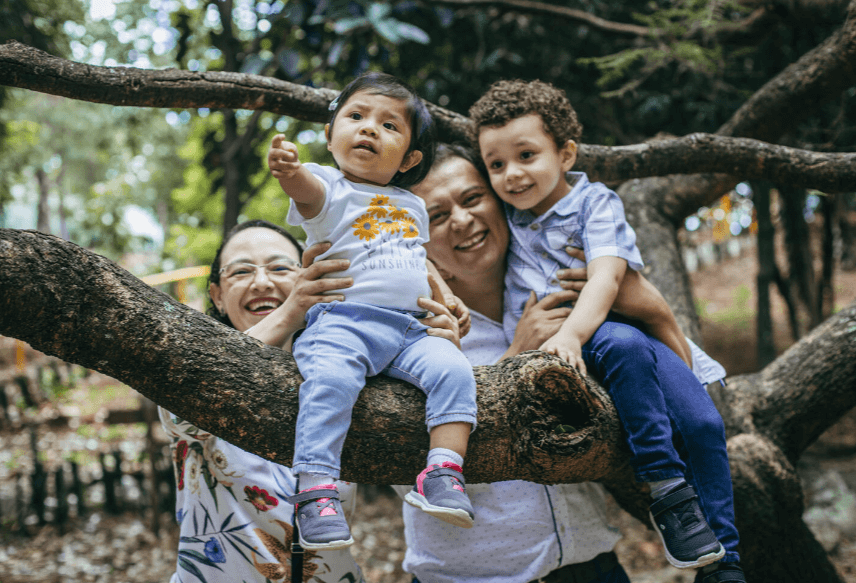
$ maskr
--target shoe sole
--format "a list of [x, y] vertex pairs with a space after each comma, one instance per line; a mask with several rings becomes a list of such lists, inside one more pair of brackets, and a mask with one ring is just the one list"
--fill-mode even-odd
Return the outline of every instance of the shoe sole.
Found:
[[325, 543], [311, 543], [306, 541], [302, 536], [298, 536], [299, 542], [302, 548], [305, 550], [317, 551], [322, 550], [340, 550], [348, 547], [354, 544], [354, 540], [352, 537], [347, 540], [342, 540], [332, 541]]
[[720, 542], [718, 551], [701, 556], [694, 561], [682, 561], [672, 556], [668, 549], [661, 531], [657, 524], [653, 514], [649, 513], [650, 520], [662, 543], [668, 562], [674, 566], [682, 569], [702, 567], [717, 561], [723, 558], [725, 554], [725, 550]]
[[405, 501], [411, 505], [419, 508], [426, 513], [439, 519], [447, 523], [464, 528], [471, 528], [475, 523], [467, 511], [460, 509], [453, 509], [431, 505], [423, 495], [410, 491], [405, 497]]

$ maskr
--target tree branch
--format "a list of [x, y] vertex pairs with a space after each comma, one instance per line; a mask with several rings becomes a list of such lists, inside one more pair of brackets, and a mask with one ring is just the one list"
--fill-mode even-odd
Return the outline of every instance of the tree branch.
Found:
[[768, 82], [740, 107], [730, 120], [716, 132], [721, 135], [750, 137], [770, 142], [774, 142], [812, 112], [817, 105], [837, 96], [843, 91], [856, 83], [856, 0], [848, 4], [847, 17], [842, 27], [817, 47], [807, 53]]
[[[328, 104], [337, 93], [329, 89], [314, 89], [262, 76], [232, 73], [197, 73], [175, 70], [148, 71], [125, 67], [98, 67], [70, 62], [13, 41], [0, 46], [0, 76], [4, 84], [87, 101], [127, 106], [249, 109], [259, 111], [263, 110], [308, 121], [323, 122], [329, 118]], [[850, 190], [855, 181], [854, 154], [829, 154], [776, 146], [757, 141], [704, 134], [694, 134], [681, 138], [660, 140], [632, 146], [610, 147], [581, 144], [576, 169], [586, 171], [593, 180], [613, 181], [652, 176], [706, 172], [733, 173], [743, 179], [762, 179], [832, 192]], [[428, 104], [446, 140], [463, 139], [468, 119], [441, 107]]]
[[[329, 103], [339, 93], [331, 89], [307, 87], [264, 76], [225, 72], [193, 72], [175, 69], [143, 70], [130, 67], [104, 67], [71, 62], [14, 41], [0, 45], [0, 84], [91, 102], [125, 106], [172, 108], [217, 108], [261, 110], [311, 122], [324, 123], [330, 120]], [[450, 139], [465, 139], [466, 118], [427, 102], [441, 134]]]
[[781, 146], [746, 138], [730, 138], [709, 134], [698, 133], [674, 139], [653, 140], [643, 144], [613, 147], [590, 145], [580, 146], [576, 167], [581, 168], [599, 180], [612, 181], [660, 175], [715, 172], [731, 174], [742, 179], [765, 179], [775, 183], [814, 188], [827, 192], [850, 192], [856, 182], [856, 153], [839, 154], [820, 153]]
[[[62, 239], [34, 231], [0, 230], [0, 334], [23, 340], [42, 352], [101, 372], [125, 383], [172, 412], [242, 448], [284, 465], [291, 465], [300, 375], [291, 355], [235, 331], [153, 289], [107, 259]], [[543, 483], [566, 483], [607, 479], [626, 465], [627, 454], [616, 413], [603, 388], [581, 379], [576, 370], [556, 358], [535, 351], [492, 367], [477, 367], [479, 426], [470, 441], [466, 468], [469, 482], [521, 479]], [[381, 375], [370, 379], [357, 401], [342, 458], [343, 479], [366, 483], [410, 483], [424, 465], [428, 449], [424, 394], [413, 386]], [[574, 433], [553, 433], [559, 423], [577, 427]]]
[[449, 5], [460, 7], [487, 6], [495, 6], [503, 9], [531, 13], [541, 14], [577, 22], [581, 22], [595, 29], [618, 34], [638, 36], [652, 36], [658, 34], [658, 30], [638, 25], [609, 21], [584, 11], [563, 6], [559, 6], [528, 0], [429, 0], [429, 4]]

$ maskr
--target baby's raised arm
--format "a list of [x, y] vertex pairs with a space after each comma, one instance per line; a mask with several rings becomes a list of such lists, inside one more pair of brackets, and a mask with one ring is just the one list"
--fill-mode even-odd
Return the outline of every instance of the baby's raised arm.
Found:
[[297, 209], [304, 218], [311, 219], [318, 215], [323, 207], [325, 199], [325, 189], [322, 183], [300, 162], [296, 145], [285, 140], [285, 135], [279, 134], [273, 138], [268, 155], [268, 166], [273, 176], [277, 178], [282, 188], [296, 205]]

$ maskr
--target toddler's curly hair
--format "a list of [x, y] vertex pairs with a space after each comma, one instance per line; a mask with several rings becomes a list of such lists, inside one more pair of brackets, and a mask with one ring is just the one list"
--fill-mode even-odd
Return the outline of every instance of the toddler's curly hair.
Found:
[[569, 140], [579, 141], [582, 133], [582, 127], [573, 108], [564, 91], [542, 81], [503, 80], [493, 83], [488, 91], [471, 106], [469, 113], [472, 123], [469, 130], [469, 138], [473, 148], [479, 150], [478, 138], [482, 128], [488, 126], [502, 126], [520, 117], [530, 114], [536, 114], [541, 117], [545, 131], [552, 136], [559, 149]]

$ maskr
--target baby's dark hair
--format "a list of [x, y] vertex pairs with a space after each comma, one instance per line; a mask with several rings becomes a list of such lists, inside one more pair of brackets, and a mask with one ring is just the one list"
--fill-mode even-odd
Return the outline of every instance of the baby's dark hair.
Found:
[[356, 93], [362, 91], [371, 94], [381, 95], [405, 101], [411, 127], [411, 141], [407, 153], [418, 149], [422, 154], [422, 159], [418, 164], [404, 173], [397, 172], [390, 181], [390, 185], [406, 189], [416, 184], [425, 178], [434, 160], [435, 144], [435, 126], [426, 106], [412, 87], [394, 76], [385, 73], [369, 72], [358, 77], [349, 83], [329, 106], [333, 111], [329, 124], [332, 137], [335, 119], [343, 105]]
[[473, 147], [478, 151], [479, 147], [478, 140], [481, 128], [488, 126], [502, 126], [518, 118], [531, 114], [540, 115], [545, 132], [552, 136], [558, 148], [562, 148], [569, 139], [578, 142], [582, 134], [582, 127], [573, 108], [564, 91], [544, 82], [537, 80], [528, 82], [520, 80], [503, 80], [494, 83], [470, 108], [469, 115], [472, 122], [469, 131], [469, 138]]
[[238, 233], [249, 228], [266, 228], [276, 232], [283, 236], [293, 244], [299, 253], [302, 253], [303, 248], [299, 241], [290, 233], [282, 227], [262, 219], [256, 219], [240, 223], [233, 227], [224, 237], [216, 253], [210, 269], [207, 289], [208, 296], [206, 314], [226, 325], [235, 328], [228, 315], [217, 309], [210, 294], [210, 284], [215, 284], [220, 285], [221, 256], [223, 250], [230, 240]]

